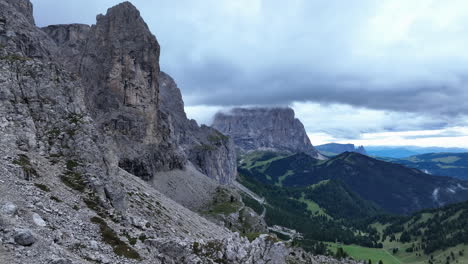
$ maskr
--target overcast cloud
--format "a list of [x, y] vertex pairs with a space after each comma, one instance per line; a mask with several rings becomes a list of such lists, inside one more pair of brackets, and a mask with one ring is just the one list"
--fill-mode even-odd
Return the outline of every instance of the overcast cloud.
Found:
[[[432, 0], [369, 0], [353, 1], [331, 0], [293, 0], [289, 1], [265, 0], [154, 0], [133, 0], [162, 46], [161, 61], [162, 69], [174, 77], [182, 91], [189, 115], [204, 123], [209, 123], [211, 113], [227, 107], [245, 105], [290, 105], [295, 109], [310, 134], [323, 136], [335, 141], [364, 139], [368, 133], [439, 130], [467, 126], [468, 120], [468, 50], [468, 3], [463, 0], [440, 1]], [[42, 25], [77, 22], [91, 24], [95, 22], [95, 15], [121, 1], [107, 0], [34, 0], [37, 24]]]

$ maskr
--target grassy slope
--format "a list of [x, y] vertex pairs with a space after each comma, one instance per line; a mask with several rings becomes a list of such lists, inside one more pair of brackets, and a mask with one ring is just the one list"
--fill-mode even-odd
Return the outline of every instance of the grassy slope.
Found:
[[[415, 252], [411, 253], [405, 252], [405, 249], [411, 245], [407, 244], [403, 244], [398, 242], [390, 242], [387, 238], [383, 249], [362, 247], [355, 245], [340, 245], [351, 257], [357, 260], [367, 260], [371, 259], [373, 263], [378, 263], [379, 260], [382, 260], [384, 264], [427, 264], [430, 257], [425, 255], [421, 252]], [[434, 263], [441, 264], [445, 264], [448, 256], [451, 256], [451, 252], [453, 252], [456, 260], [449, 263], [468, 263], [468, 245], [458, 245], [458, 246], [447, 249], [443, 251], [437, 251], [432, 254], [434, 258]], [[332, 252], [336, 252], [338, 244], [334, 243], [327, 243], [329, 248]], [[400, 249], [396, 254], [391, 253], [395, 247]], [[466, 253], [460, 257], [459, 252], [463, 250]]]
[[370, 259], [372, 262], [377, 264], [381, 259], [384, 264], [400, 264], [401, 262], [384, 249], [370, 248], [363, 247], [354, 245], [339, 245], [335, 243], [328, 243], [328, 247], [332, 252], [336, 252], [338, 247], [342, 247], [353, 259], [366, 261]]
[[[345, 251], [352, 257], [356, 259], [365, 260], [371, 259], [373, 264], [381, 260], [386, 264], [400, 263], [405, 264], [418, 264], [427, 263], [431, 256], [425, 255], [422, 251], [408, 252], [404, 251], [415, 242], [405, 243], [401, 243], [397, 241], [391, 241], [388, 236], [384, 242], [384, 249], [370, 248], [354, 245], [342, 245]], [[447, 256], [451, 256], [450, 252], [453, 252], [456, 260], [449, 263], [468, 263], [468, 245], [459, 245], [442, 251], [437, 251], [432, 254], [434, 258], [433, 263], [445, 264]], [[249, 168], [257, 168], [264, 173], [270, 163], [286, 157], [285, 155], [266, 155], [255, 153], [249, 157], [243, 159], [243, 166]], [[313, 201], [307, 199], [303, 196], [296, 200], [307, 204], [307, 210], [311, 212], [315, 215], [321, 215], [328, 216], [322, 207]], [[459, 160], [452, 157], [436, 157], [437, 161], [448, 165]], [[389, 224], [385, 225], [378, 223], [371, 224], [379, 233], [383, 233], [383, 231]], [[275, 179], [281, 180], [274, 185], [281, 187], [284, 180], [291, 175], [286, 175]], [[422, 213], [422, 217], [418, 222], [427, 220], [433, 215], [430, 213]], [[328, 243], [328, 248], [335, 253], [338, 244], [332, 243]], [[309, 186], [310, 189], [325, 183], [325, 181]], [[463, 250], [467, 253], [462, 256], [458, 255], [460, 250]], [[399, 249], [397, 253], [393, 254], [394, 247]], [[353, 162], [353, 160], [345, 160], [348, 164]], [[336, 160], [330, 160], [324, 163], [331, 163]], [[402, 233], [396, 233], [397, 239]], [[268, 175], [269, 181], [273, 178]], [[262, 160], [258, 161], [259, 156]], [[332, 164], [325, 164], [329, 166]]]

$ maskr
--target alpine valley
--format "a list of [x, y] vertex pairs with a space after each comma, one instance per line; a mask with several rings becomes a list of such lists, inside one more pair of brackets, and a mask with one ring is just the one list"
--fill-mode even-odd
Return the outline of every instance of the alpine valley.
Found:
[[159, 62], [161, 47], [133, 3], [123, 2], [97, 16], [95, 25], [67, 24], [36, 27], [30, 0], [0, 0], [0, 264], [149, 263], [153, 264], [232, 263], [236, 264], [331, 263], [468, 263], [468, 184], [458, 172], [442, 173], [436, 170], [463, 167], [464, 154], [417, 156], [404, 160], [386, 158], [376, 159], [366, 155], [364, 148], [337, 144], [314, 147], [302, 124], [290, 107], [238, 108], [216, 114], [212, 126], [201, 125], [187, 117], [181, 91], [172, 77], [161, 70]]

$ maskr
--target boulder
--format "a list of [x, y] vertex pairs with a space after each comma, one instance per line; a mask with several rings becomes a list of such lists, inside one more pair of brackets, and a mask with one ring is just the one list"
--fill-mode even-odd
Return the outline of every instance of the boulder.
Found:
[[31, 231], [27, 229], [19, 229], [15, 231], [14, 237], [14, 241], [18, 244], [24, 246], [30, 246], [34, 244], [37, 240]]
[[3, 215], [10, 216], [14, 216], [16, 214], [17, 210], [17, 206], [14, 204], [10, 202], [6, 202], [1, 208], [0, 211]]

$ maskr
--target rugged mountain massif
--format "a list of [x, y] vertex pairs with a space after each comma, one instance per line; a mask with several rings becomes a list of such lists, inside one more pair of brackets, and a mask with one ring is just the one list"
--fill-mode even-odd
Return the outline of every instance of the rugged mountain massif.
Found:
[[194, 120], [188, 120], [184, 112], [181, 94], [173, 79], [159, 70], [159, 45], [136, 9], [129, 3], [123, 3], [121, 8], [111, 8], [106, 16], [98, 16], [96, 25], [54, 25], [42, 29], [56, 42], [58, 48], [57, 59], [81, 76], [87, 89], [85, 93], [87, 106], [100, 129], [115, 140], [120, 148], [121, 157], [119, 163], [122, 168], [146, 180], [150, 180], [156, 172], [163, 170], [182, 169], [188, 159], [202, 172], [224, 184], [231, 183], [235, 176], [235, 156], [230, 139], [223, 137], [215, 130], [205, 126], [199, 127]]
[[303, 125], [295, 116], [294, 111], [290, 108], [236, 108], [227, 113], [216, 113], [213, 123], [213, 127], [232, 138], [236, 146], [242, 151], [246, 152], [258, 150], [272, 150], [282, 152], [294, 153], [303, 152], [315, 158], [325, 159], [312, 145]]
[[[0, 0], [0, 263], [257, 263], [285, 263], [289, 261], [304, 263], [334, 263], [338, 261], [325, 257], [314, 257], [268, 234], [259, 235], [252, 241], [208, 220], [174, 201], [189, 204], [195, 208], [208, 201], [193, 202], [187, 196], [198, 192], [194, 189], [202, 185], [215, 194], [226, 189], [218, 184], [232, 183], [235, 173], [235, 160], [229, 139], [212, 128], [200, 127], [184, 117], [179, 92], [171, 79], [159, 70], [159, 45], [134, 6], [126, 2], [109, 9], [106, 15], [98, 15], [96, 25], [59, 25], [41, 29], [35, 26], [31, 3], [26, 0]], [[212, 201], [214, 208], [243, 204], [240, 200], [232, 199]], [[191, 199], [210, 199], [204, 194]], [[238, 219], [249, 221], [240, 212]], [[163, 193], [172, 195], [173, 201]]]
[[426, 154], [416, 155], [405, 158], [398, 159], [392, 158], [378, 158], [386, 161], [401, 164], [406, 166], [406, 167], [418, 169], [426, 173], [431, 174], [437, 176], [446, 176], [453, 177], [461, 179], [468, 180], [468, 153], [428, 153]]
[[346, 144], [332, 143], [328, 143], [330, 144], [318, 145], [320, 146], [315, 146], [317, 150], [318, 150], [323, 154], [329, 156], [333, 156], [346, 152], [356, 152], [364, 155], [368, 155], [364, 147], [360, 146], [356, 148], [354, 144]]

